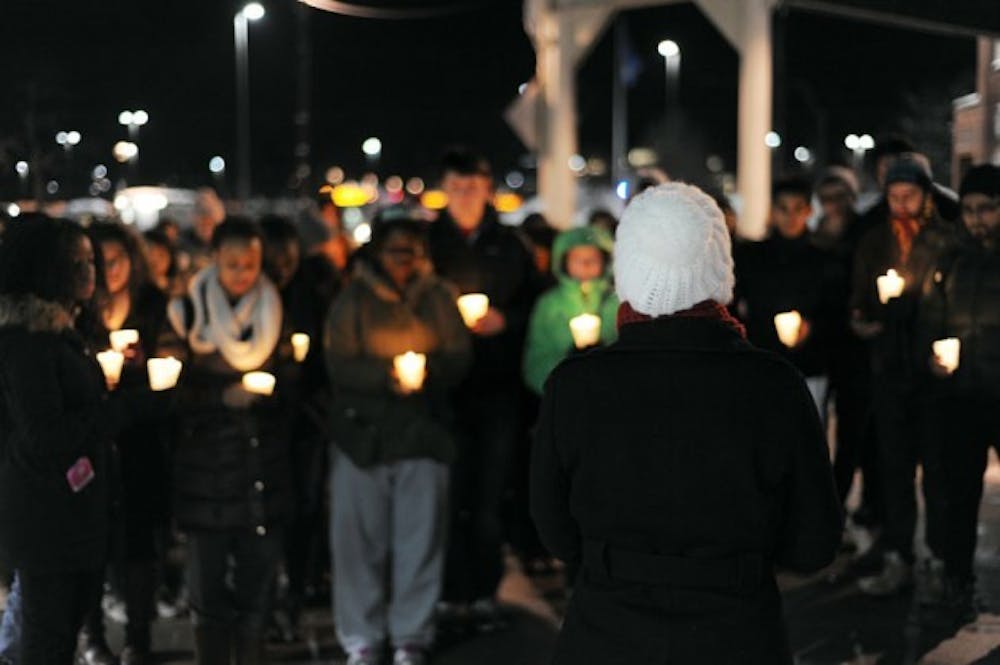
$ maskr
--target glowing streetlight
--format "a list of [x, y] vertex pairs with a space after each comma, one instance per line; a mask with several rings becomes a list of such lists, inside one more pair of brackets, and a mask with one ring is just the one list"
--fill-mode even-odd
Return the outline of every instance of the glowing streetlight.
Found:
[[794, 150], [794, 155], [795, 159], [801, 163], [808, 163], [812, 159], [812, 155], [810, 150], [804, 146], [799, 146]]
[[265, 7], [258, 2], [251, 2], [244, 6], [241, 12], [246, 19], [252, 21], [258, 20], [264, 17], [266, 13]]
[[82, 135], [77, 131], [71, 131], [67, 133], [67, 142], [70, 146], [74, 146], [79, 144], [82, 139]]
[[29, 165], [27, 162], [22, 160], [23, 161], [18, 161], [15, 165], [15, 170], [18, 175], [22, 178], [26, 178], [29, 173]]
[[217, 175], [222, 173], [225, 171], [226, 165], [225, 161], [223, 157], [217, 155], [212, 157], [209, 162], [209, 168], [210, 172]]
[[659, 43], [657, 49], [659, 54], [665, 58], [675, 57], [680, 55], [680, 49], [678, 44], [672, 40], [664, 40]]
[[372, 158], [376, 158], [381, 154], [382, 148], [382, 142], [376, 137], [369, 137], [362, 143], [362, 150], [365, 155]]
[[113, 148], [113, 157], [120, 163], [124, 163], [132, 161], [138, 157], [139, 149], [137, 144], [129, 141], [118, 141]]
[[11, 218], [15, 218], [19, 216], [21, 212], [20, 207], [15, 203], [10, 203], [7, 207], [7, 215]]
[[782, 143], [781, 137], [778, 133], [774, 131], [769, 131], [765, 136], [764, 141], [766, 145], [770, 148], [774, 149], [780, 147]]
[[68, 145], [68, 136], [67, 132], [63, 131], [59, 131], [56, 135], [55, 140], [57, 144], [64, 146]]
[[856, 150], [860, 149], [860, 137], [853, 133], [846, 136], [844, 142], [845, 147], [850, 150]]
[[236, 69], [237, 109], [237, 193], [239, 198], [244, 200], [249, 197], [251, 186], [250, 134], [249, 69], [249, 56], [248, 51], [249, 41], [248, 25], [250, 21], [257, 21], [265, 16], [266, 11], [259, 2], [250, 2], [234, 15], [234, 34]]

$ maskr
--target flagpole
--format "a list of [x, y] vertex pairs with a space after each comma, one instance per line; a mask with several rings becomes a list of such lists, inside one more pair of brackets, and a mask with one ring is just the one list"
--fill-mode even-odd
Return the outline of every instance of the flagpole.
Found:
[[627, 174], [627, 126], [628, 120], [627, 91], [624, 74], [627, 56], [626, 51], [626, 27], [623, 15], [618, 15], [615, 20], [614, 31], [614, 59], [612, 89], [612, 127], [611, 164], [612, 186], [616, 188], [618, 183], [625, 179]]

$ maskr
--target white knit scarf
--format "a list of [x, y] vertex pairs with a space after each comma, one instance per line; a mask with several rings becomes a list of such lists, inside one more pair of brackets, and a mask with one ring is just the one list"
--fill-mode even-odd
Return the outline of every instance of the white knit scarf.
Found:
[[[279, 293], [272, 283], [262, 274], [252, 289], [235, 303], [231, 305], [219, 281], [216, 266], [208, 266], [194, 276], [189, 287], [189, 294], [193, 304], [194, 318], [186, 334], [189, 345], [195, 353], [206, 354], [218, 351], [233, 368], [245, 372], [259, 369], [272, 354], [280, 338], [282, 319], [282, 306]], [[177, 308], [171, 306], [171, 318], [175, 328], [182, 332], [185, 326], [178, 326], [176, 320]], [[243, 340], [245, 330], [250, 332], [248, 338]]]

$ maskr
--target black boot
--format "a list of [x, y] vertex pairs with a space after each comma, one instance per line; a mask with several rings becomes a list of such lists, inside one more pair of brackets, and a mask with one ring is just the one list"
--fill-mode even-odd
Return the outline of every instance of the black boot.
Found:
[[259, 631], [246, 631], [238, 633], [235, 646], [235, 665], [263, 665], [266, 661], [264, 640]]
[[216, 626], [196, 626], [194, 630], [195, 644], [195, 665], [232, 665], [232, 639], [230, 629]]

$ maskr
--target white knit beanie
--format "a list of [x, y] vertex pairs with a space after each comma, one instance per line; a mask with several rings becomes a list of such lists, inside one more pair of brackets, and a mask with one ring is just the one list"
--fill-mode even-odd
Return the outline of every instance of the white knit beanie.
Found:
[[734, 282], [730, 237], [721, 211], [713, 199], [696, 187], [678, 182], [673, 182], [647, 189], [634, 198], [622, 214], [616, 236], [614, 266], [616, 288], [620, 301], [629, 303], [636, 312], [656, 317], [687, 309], [703, 301], [712, 300], [724, 305], [731, 302]]

